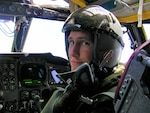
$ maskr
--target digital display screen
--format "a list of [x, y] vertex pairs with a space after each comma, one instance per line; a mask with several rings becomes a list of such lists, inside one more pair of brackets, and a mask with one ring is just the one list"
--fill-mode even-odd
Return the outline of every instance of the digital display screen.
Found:
[[22, 65], [21, 70], [21, 84], [24, 85], [35, 85], [42, 84], [43, 82], [46, 78], [46, 69], [44, 65], [36, 63], [30, 63]]

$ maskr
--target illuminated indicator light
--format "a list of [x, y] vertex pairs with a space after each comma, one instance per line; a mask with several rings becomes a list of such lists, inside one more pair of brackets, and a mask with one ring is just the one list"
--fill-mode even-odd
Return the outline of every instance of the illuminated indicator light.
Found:
[[37, 83], [40, 84], [42, 82], [38, 80], [33, 80], [33, 83]]
[[32, 84], [32, 81], [25, 81], [25, 84]]
[[28, 84], [40, 84], [42, 82], [38, 80], [36, 80], [27, 79], [23, 81], [25, 82], [23, 83]]

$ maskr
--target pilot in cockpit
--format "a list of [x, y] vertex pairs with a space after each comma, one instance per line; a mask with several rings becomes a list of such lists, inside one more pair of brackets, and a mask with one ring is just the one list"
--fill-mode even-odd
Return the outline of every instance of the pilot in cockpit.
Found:
[[58, 88], [53, 94], [43, 109], [41, 113], [114, 113], [113, 100], [115, 88], [118, 82], [120, 76], [122, 72], [119, 67], [119, 62], [124, 45], [122, 38], [122, 34], [121, 26], [119, 22], [115, 16], [110, 12], [103, 8], [97, 5], [90, 5], [79, 9], [70, 15], [66, 20], [62, 30], [64, 32], [65, 36], [66, 51], [71, 67], [71, 71], [67, 73], [67, 72], [61, 75], [60, 74], [60, 78], [69, 74], [69, 79], [64, 79], [68, 85], [64, 88]]

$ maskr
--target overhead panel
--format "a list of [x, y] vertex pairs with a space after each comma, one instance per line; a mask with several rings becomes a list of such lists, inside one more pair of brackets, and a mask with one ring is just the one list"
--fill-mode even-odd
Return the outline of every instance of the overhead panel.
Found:
[[150, 0], [71, 0], [72, 3], [78, 6], [83, 7], [86, 5], [99, 5], [105, 8], [113, 13], [119, 20], [121, 22], [129, 23], [134, 22], [138, 22], [140, 19], [141, 17], [141, 20], [146, 20], [150, 18]]

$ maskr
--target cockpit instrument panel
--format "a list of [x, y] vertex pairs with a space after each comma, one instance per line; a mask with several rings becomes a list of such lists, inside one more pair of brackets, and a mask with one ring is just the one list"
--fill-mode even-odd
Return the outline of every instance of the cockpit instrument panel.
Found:
[[0, 54], [0, 112], [3, 113], [40, 113], [41, 110], [48, 100], [55, 89], [57, 87], [65, 85], [62, 81], [57, 78], [57, 73], [59, 73], [64, 72], [69, 70], [68, 61], [65, 59], [59, 57], [53, 56], [53, 55], [49, 53], [35, 54], [15, 53], [11, 54]]

